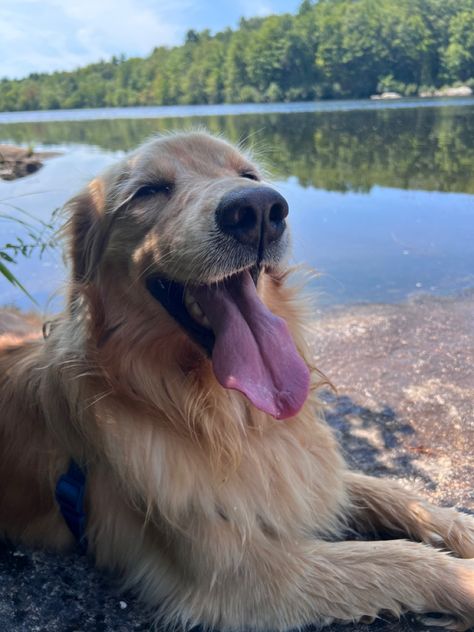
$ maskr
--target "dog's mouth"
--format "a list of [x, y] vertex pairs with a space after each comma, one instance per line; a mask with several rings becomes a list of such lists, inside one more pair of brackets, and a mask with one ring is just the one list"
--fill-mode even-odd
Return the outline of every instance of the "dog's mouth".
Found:
[[256, 285], [258, 274], [257, 268], [251, 268], [233, 275], [218, 283], [207, 285], [184, 286], [176, 282], [154, 276], [147, 279], [146, 286], [151, 294], [181, 326], [193, 340], [203, 347], [212, 359], [213, 368], [216, 378], [223, 387], [240, 391], [259, 409], [278, 419], [285, 419], [296, 415], [303, 405], [308, 395], [309, 387], [309, 370], [297, 350], [284, 320], [276, 316], [266, 307], [257, 294]]

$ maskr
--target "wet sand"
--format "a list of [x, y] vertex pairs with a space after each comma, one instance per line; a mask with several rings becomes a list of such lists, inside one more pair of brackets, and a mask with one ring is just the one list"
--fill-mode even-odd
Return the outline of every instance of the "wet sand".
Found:
[[[463, 510], [474, 512], [474, 291], [454, 298], [421, 298], [397, 305], [371, 305], [340, 308], [320, 315], [314, 324], [312, 335], [316, 363], [337, 389], [337, 393], [327, 390], [321, 395], [326, 400], [328, 420], [338, 434], [346, 456], [352, 466], [377, 476], [391, 476], [417, 487], [435, 503], [454, 505]], [[62, 556], [30, 551], [3, 544], [0, 549], [0, 628], [13, 632], [118, 631], [146, 630], [150, 627], [142, 606], [131, 596], [119, 593], [112, 578], [94, 569], [92, 562], [78, 555]], [[371, 625], [332, 626], [324, 629], [330, 632], [407, 632], [421, 629], [409, 615], [401, 621], [378, 621]]]

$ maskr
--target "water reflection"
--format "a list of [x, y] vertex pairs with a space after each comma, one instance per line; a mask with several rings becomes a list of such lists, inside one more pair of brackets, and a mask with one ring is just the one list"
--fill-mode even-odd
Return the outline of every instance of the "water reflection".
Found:
[[233, 142], [244, 140], [255, 146], [276, 177], [281, 179], [296, 176], [300, 185], [341, 192], [350, 191], [368, 192], [375, 186], [434, 191], [474, 193], [474, 106], [454, 107], [370, 110], [366, 111], [305, 113], [198, 117], [163, 119], [136, 119], [0, 124], [0, 139], [17, 143], [49, 145], [68, 144], [96, 146], [104, 150], [129, 150], [154, 133], [170, 130], [195, 128], [201, 125], [216, 133], [222, 133]]
[[[154, 133], [203, 125], [212, 132], [225, 134], [233, 143], [243, 140], [256, 147], [259, 157], [270, 166], [277, 186], [287, 198], [291, 209], [294, 261], [305, 262], [324, 274], [313, 286], [321, 305], [361, 302], [397, 302], [417, 292], [448, 294], [474, 286], [474, 106], [451, 106], [435, 108], [390, 109], [357, 111], [225, 116], [160, 119], [136, 119], [0, 124], [0, 140], [63, 149], [63, 155], [47, 162], [44, 168], [32, 176], [12, 182], [0, 182], [0, 212], [12, 212], [12, 204], [47, 222], [54, 209], [60, 206], [99, 172]], [[43, 258], [19, 259], [14, 271], [43, 307], [61, 284], [65, 274], [60, 252], [48, 253]], [[0, 304], [13, 303], [25, 308], [32, 307], [28, 299], [0, 277]], [[18, 237], [18, 225], [0, 221], [0, 246]]]

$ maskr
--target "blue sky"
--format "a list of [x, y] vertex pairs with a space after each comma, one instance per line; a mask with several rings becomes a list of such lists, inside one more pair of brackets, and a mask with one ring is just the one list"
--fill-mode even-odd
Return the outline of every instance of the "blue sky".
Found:
[[155, 46], [180, 44], [189, 28], [200, 30], [209, 27], [213, 33], [228, 26], [236, 27], [240, 17], [264, 16], [272, 13], [295, 12], [301, 0], [196, 0], [0, 0], [0, 77], [20, 78], [32, 72], [47, 72], [55, 70], [69, 70], [100, 59], [109, 59], [112, 55], [143, 56], [149, 54]]

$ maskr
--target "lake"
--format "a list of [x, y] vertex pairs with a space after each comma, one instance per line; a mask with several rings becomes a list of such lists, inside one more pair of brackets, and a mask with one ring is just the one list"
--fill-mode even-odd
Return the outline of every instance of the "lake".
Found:
[[[260, 161], [270, 170], [276, 187], [289, 200], [293, 242], [292, 262], [304, 262], [321, 274], [311, 286], [322, 309], [333, 305], [376, 302], [395, 303], [420, 293], [449, 295], [474, 287], [474, 98], [385, 102], [356, 101], [235, 106], [199, 106], [14, 113], [0, 113], [0, 141], [61, 152], [34, 175], [12, 182], [0, 182], [0, 213], [25, 218], [25, 212], [44, 222], [92, 177], [152, 134], [169, 130], [202, 127], [253, 147]], [[45, 311], [60, 307], [64, 268], [60, 250], [33, 251], [28, 258], [19, 256], [13, 271]], [[31, 308], [29, 299], [0, 277], [0, 304]], [[26, 236], [14, 223], [0, 219], [0, 246]]]

